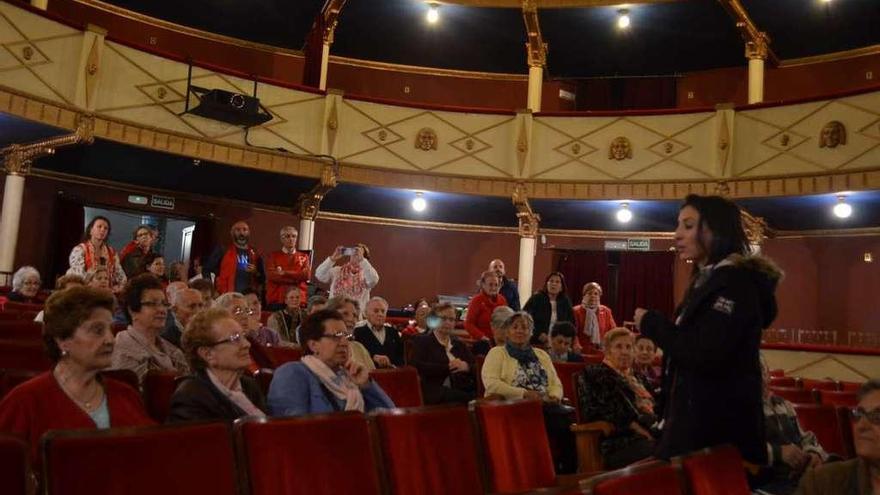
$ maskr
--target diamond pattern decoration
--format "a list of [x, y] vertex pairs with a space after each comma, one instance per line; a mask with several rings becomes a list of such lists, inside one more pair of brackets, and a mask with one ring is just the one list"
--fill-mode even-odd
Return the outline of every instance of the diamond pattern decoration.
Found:
[[598, 148], [578, 139], [572, 139], [552, 149], [558, 152], [573, 160], [578, 161], [589, 166], [589, 163], [581, 160], [586, 156], [596, 152]]
[[790, 129], [784, 130], [772, 135], [760, 143], [781, 152], [786, 152], [799, 146], [810, 138], [794, 131]]
[[3, 45], [6, 50], [23, 66], [32, 67], [52, 63], [48, 57], [37, 45], [26, 40], [21, 41], [10, 43]]
[[375, 143], [380, 146], [387, 146], [405, 140], [405, 138], [396, 132], [384, 126], [379, 126], [362, 132], [363, 135]]
[[475, 154], [492, 148], [492, 145], [480, 139], [473, 135], [466, 135], [466, 136], [450, 142], [449, 145], [462, 152], [468, 154]]
[[690, 145], [674, 139], [668, 138], [670, 139], [664, 139], [648, 148], [652, 152], [665, 159], [672, 158], [692, 148]]

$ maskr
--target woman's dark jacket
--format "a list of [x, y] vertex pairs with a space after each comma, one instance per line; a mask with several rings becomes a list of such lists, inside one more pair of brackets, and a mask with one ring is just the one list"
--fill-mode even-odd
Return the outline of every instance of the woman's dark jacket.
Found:
[[[445, 380], [450, 377], [449, 360], [445, 349], [431, 331], [411, 338], [411, 355], [409, 363], [417, 369], [420, 377], [424, 402], [428, 404], [435, 404], [441, 402]], [[468, 363], [469, 371], [464, 373], [456, 373], [451, 375], [451, 388], [457, 389], [464, 392], [475, 393], [475, 360], [471, 352], [466, 345], [454, 337], [450, 337], [452, 341], [451, 353], [456, 358]]]
[[[176, 422], [194, 420], [222, 420], [233, 421], [247, 414], [236, 405], [222, 392], [214, 385], [204, 370], [199, 370], [193, 375], [184, 378], [175, 391], [171, 399], [170, 412], [167, 422]], [[256, 381], [247, 375], [240, 377], [242, 391], [254, 405], [262, 411], [267, 411], [264, 395]]]
[[676, 310], [677, 324], [669, 321], [660, 312], [650, 311], [644, 315], [640, 326], [641, 332], [652, 339], [664, 351], [662, 395], [664, 425], [656, 455], [664, 459], [703, 448], [728, 443], [736, 445], [746, 461], [764, 465], [767, 459], [764, 425], [761, 366], [759, 360], [759, 350], [762, 330], [771, 324], [777, 313], [775, 288], [783, 273], [769, 260], [762, 257], [733, 255], [716, 267], [703, 283], [690, 286], [683, 302]]
[[[551, 305], [549, 297], [544, 291], [540, 291], [533, 294], [525, 304], [523, 310], [529, 313], [534, 320], [534, 329], [531, 341], [534, 344], [540, 344], [540, 335], [549, 333], [550, 329], [551, 309]], [[573, 308], [571, 301], [567, 295], [560, 293], [557, 297], [557, 322], [564, 321], [575, 323]]]

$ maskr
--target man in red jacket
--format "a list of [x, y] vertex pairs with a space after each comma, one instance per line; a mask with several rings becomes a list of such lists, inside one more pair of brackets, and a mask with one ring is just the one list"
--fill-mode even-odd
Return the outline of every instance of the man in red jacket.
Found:
[[280, 232], [280, 237], [282, 248], [269, 254], [266, 259], [267, 277], [266, 295], [267, 309], [271, 311], [276, 311], [285, 308], [285, 296], [290, 288], [296, 286], [300, 288], [300, 301], [307, 301], [307, 282], [310, 276], [310, 259], [307, 253], [295, 250], [298, 236], [298, 230], [291, 226], [284, 226]]
[[208, 265], [216, 276], [215, 284], [218, 294], [230, 292], [241, 292], [247, 289], [252, 289], [261, 294], [265, 280], [265, 270], [261, 256], [249, 243], [250, 232], [248, 224], [242, 220], [234, 223], [230, 231], [233, 243], [225, 249], [219, 247], [211, 257], [211, 261]]

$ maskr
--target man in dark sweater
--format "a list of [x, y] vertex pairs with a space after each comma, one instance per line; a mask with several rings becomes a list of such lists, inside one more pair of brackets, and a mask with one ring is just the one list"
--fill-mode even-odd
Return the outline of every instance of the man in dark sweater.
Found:
[[396, 366], [404, 366], [404, 354], [402, 338], [396, 328], [385, 323], [388, 306], [387, 302], [381, 297], [373, 297], [367, 304], [365, 314], [368, 322], [354, 329], [354, 338], [367, 349], [377, 368]]
[[504, 296], [508, 306], [515, 311], [520, 311], [521, 307], [520, 302], [520, 298], [517, 285], [515, 281], [505, 276], [505, 265], [503, 261], [499, 259], [493, 259], [489, 265], [489, 271], [493, 271], [498, 277], [501, 284], [500, 294]]

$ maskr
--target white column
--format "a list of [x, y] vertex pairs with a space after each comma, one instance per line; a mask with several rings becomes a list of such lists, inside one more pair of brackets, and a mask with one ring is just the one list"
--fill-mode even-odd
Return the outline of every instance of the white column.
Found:
[[25, 180], [24, 175], [6, 174], [2, 207], [2, 213], [0, 213], [0, 250], [0, 271], [9, 272], [14, 271], [15, 255], [17, 244]]
[[750, 104], [763, 102], [764, 98], [764, 69], [765, 59], [758, 57], [753, 57], [749, 59], [748, 72], [748, 103]]
[[330, 48], [330, 43], [325, 41], [322, 46], [321, 65], [320, 71], [319, 90], [326, 90], [327, 75], [328, 71]]
[[536, 237], [520, 237], [520, 244], [518, 280], [518, 288], [521, 301], [525, 301], [530, 297], [532, 293], [534, 265], [534, 260], [536, 253]]
[[534, 113], [539, 112], [541, 109], [542, 94], [543, 68], [539, 65], [529, 66], [528, 91], [528, 108]]
[[312, 251], [314, 244], [314, 220], [303, 218], [300, 222], [298, 237], [298, 244], [297, 249], [301, 251]]
[[48, 4], [48, 0], [31, 0], [31, 5], [39, 9], [43, 10], [47, 10]]

